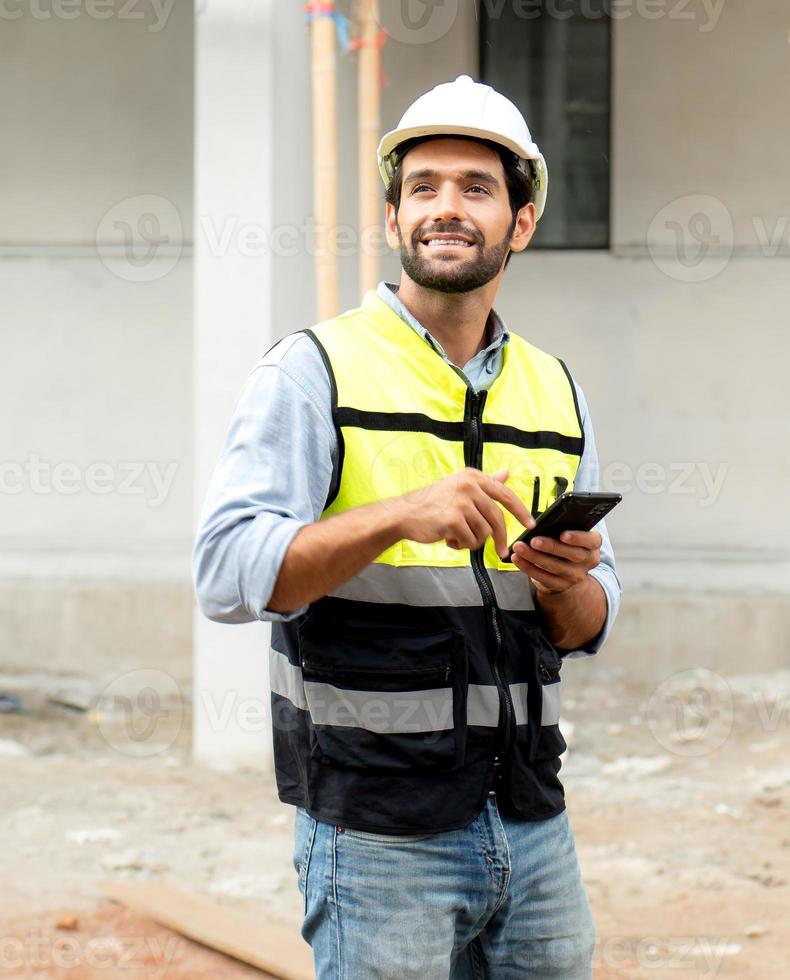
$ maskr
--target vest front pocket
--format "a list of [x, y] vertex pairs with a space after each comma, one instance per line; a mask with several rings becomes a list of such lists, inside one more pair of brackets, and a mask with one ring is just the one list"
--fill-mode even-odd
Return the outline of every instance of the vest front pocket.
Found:
[[356, 768], [392, 770], [439, 769], [449, 771], [463, 765], [466, 728], [467, 668], [462, 632], [453, 628], [430, 632], [409, 626], [396, 629], [369, 625], [323, 630], [308, 621], [300, 632], [300, 654], [305, 696], [314, 734], [312, 753], [321, 763]]

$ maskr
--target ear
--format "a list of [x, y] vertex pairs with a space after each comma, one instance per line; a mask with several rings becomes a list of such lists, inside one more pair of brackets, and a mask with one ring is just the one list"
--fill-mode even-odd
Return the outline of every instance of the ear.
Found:
[[399, 251], [400, 247], [400, 241], [397, 229], [397, 213], [394, 207], [391, 203], [387, 202], [385, 206], [385, 228], [387, 244], [391, 250]]
[[535, 231], [536, 225], [535, 208], [534, 203], [528, 202], [518, 213], [510, 244], [511, 251], [516, 252], [520, 252], [526, 249]]

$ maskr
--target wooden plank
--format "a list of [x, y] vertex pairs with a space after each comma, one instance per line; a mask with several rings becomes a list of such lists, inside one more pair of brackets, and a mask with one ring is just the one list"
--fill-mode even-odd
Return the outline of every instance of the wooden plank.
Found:
[[279, 925], [261, 921], [264, 914], [254, 917], [248, 912], [225, 906], [206, 896], [193, 893], [167, 882], [104, 881], [97, 884], [102, 894], [155, 921], [204, 945], [256, 967], [281, 980], [315, 980], [311, 948], [298, 935]]

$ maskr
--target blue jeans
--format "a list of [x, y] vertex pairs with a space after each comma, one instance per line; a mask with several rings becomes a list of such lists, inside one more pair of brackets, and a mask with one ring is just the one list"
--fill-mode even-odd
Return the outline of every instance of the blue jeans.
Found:
[[394, 836], [355, 831], [314, 820], [302, 808], [297, 809], [294, 863], [304, 901], [303, 938], [312, 946], [318, 980], [589, 980], [596, 937], [595, 924], [578, 865], [573, 837], [566, 811], [542, 821], [527, 822], [501, 814], [492, 795], [478, 817], [464, 829], [417, 836]]

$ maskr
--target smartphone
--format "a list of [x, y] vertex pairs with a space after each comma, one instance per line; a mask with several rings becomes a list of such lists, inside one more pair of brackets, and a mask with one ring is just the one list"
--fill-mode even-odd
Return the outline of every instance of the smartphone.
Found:
[[510, 546], [507, 557], [502, 561], [512, 562], [513, 545], [519, 541], [527, 543], [536, 536], [558, 538], [565, 530], [589, 531], [623, 499], [620, 493], [600, 492], [564, 492], [537, 518], [535, 527], [525, 531]]

